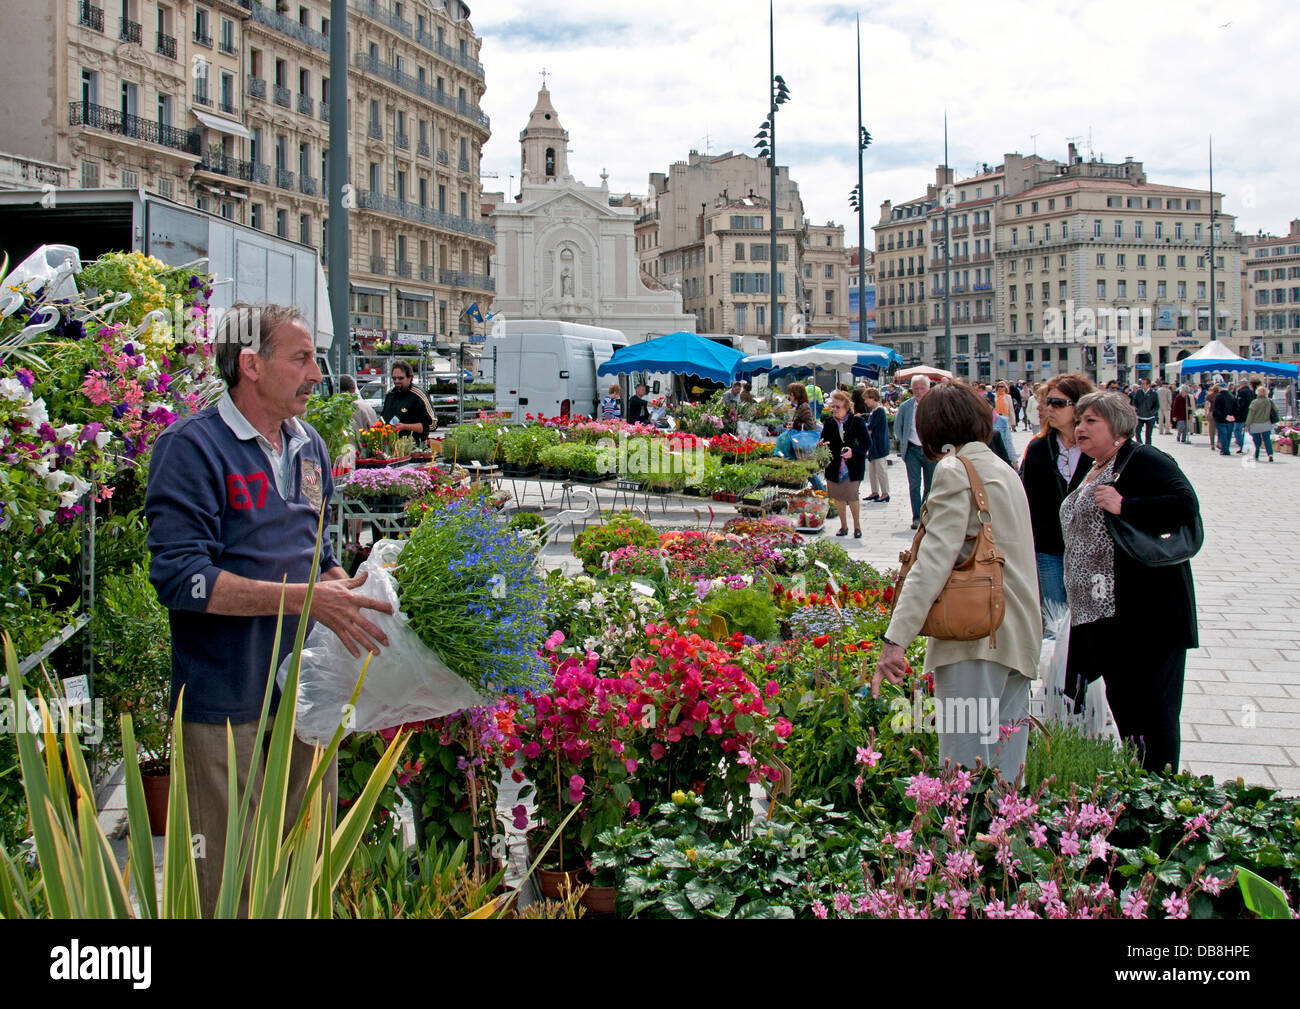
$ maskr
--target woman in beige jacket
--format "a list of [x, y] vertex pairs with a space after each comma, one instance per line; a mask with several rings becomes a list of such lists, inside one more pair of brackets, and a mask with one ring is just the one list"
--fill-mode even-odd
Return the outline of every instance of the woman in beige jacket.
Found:
[[1042, 629], [1029, 505], [1020, 479], [987, 446], [993, 426], [992, 407], [966, 385], [949, 383], [935, 387], [917, 408], [916, 426], [927, 457], [938, 460], [930, 494], [922, 513], [923, 533], [915, 562], [901, 588], [881, 650], [871, 688], [877, 697], [881, 679], [900, 684], [906, 671], [905, 649], [918, 634], [957, 561], [969, 555], [979, 525], [965, 468], [951, 452], [970, 460], [986, 491], [996, 545], [1005, 558], [1003, 573], [1004, 617], [995, 634], [996, 647], [988, 637], [969, 642], [928, 638], [924, 670], [933, 673], [940, 757], [972, 768], [977, 760], [997, 766], [1006, 777], [1015, 778], [1025, 758], [1028, 737], [1029, 683], [1037, 675]]

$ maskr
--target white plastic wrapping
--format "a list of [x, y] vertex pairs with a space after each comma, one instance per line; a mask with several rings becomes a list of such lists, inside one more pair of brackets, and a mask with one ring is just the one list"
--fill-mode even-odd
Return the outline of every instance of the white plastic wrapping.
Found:
[[78, 248], [66, 245], [42, 245], [2, 279], [4, 289], [26, 284], [30, 293], [36, 294], [49, 285], [43, 296], [43, 300], [50, 301], [77, 298], [78, 290], [72, 276], [82, 269]]
[[[357, 573], [366, 572], [369, 576], [359, 591], [364, 595], [391, 603], [393, 615], [366, 609], [365, 616], [386, 634], [390, 643], [371, 659], [362, 690], [351, 714], [346, 709], [366, 657], [354, 658], [335, 633], [317, 621], [304, 643], [297, 710], [297, 734], [304, 742], [325, 744], [343, 722], [352, 731], [373, 731], [450, 714], [461, 709], [490, 703], [490, 699], [445, 666], [441, 659], [421, 641], [399, 609], [397, 587], [392, 571], [404, 543], [386, 538], [376, 543]], [[290, 660], [286, 656], [276, 676], [282, 689]]]
[[1059, 723], [1073, 722], [1090, 736], [1116, 735], [1106, 698], [1104, 681], [1099, 678], [1090, 683], [1085, 696], [1085, 705], [1082, 713], [1072, 713], [1065, 697], [1066, 671], [1069, 644], [1070, 614], [1066, 606], [1050, 603], [1047, 608], [1047, 616], [1040, 663], [1040, 673], [1045, 691], [1046, 713], [1050, 721]]

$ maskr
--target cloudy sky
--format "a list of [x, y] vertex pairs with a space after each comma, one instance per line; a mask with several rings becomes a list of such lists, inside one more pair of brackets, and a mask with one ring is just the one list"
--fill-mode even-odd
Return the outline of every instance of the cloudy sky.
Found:
[[[812, 223], [845, 223], [849, 245], [857, 235], [846, 197], [857, 181], [854, 14], [862, 13], [863, 117], [875, 142], [866, 155], [867, 243], [882, 200], [919, 196], [943, 159], [942, 113], [948, 111], [950, 159], [959, 179], [1010, 151], [1065, 159], [1066, 137], [1079, 137], [1081, 152], [1117, 161], [1129, 155], [1143, 162], [1150, 181], [1206, 188], [1208, 137], [1214, 137], [1216, 187], [1241, 231], [1283, 233], [1300, 206], [1288, 167], [1300, 163], [1299, 102], [1292, 82], [1300, 43], [1300, 16], [1283, 0], [1208, 2], [1204, 0], [1090, 0], [1071, 3], [997, 0], [976, 4], [939, 0], [886, 0], [862, 8], [819, 0], [775, 0], [776, 67], [793, 94], [778, 116], [778, 161], [790, 165]], [[519, 186], [519, 135], [535, 102], [544, 66], [560, 120], [570, 134], [570, 170], [587, 185], [597, 185], [603, 167], [612, 192], [645, 193], [648, 177], [695, 150], [752, 152], [753, 136], [767, 112], [768, 8], [767, 0], [663, 0], [642, 4], [584, 0], [470, 0], [489, 87], [482, 102], [494, 129], [481, 161], [489, 191]]]

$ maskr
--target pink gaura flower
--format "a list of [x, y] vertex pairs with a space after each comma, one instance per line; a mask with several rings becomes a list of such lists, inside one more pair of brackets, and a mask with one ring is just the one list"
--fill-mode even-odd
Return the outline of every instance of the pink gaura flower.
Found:
[[856, 762], [865, 766], [870, 769], [876, 767], [882, 755], [880, 751], [875, 751], [873, 746], [869, 745], [865, 747], [859, 745], [856, 749]]
[[1162, 906], [1165, 910], [1168, 918], [1185, 919], [1189, 914], [1189, 907], [1187, 899], [1180, 894], [1171, 894], [1162, 901]]

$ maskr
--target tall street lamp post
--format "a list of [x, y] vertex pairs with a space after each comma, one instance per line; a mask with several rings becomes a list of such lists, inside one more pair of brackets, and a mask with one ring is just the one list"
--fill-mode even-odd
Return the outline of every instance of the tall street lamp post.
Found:
[[769, 168], [769, 208], [771, 273], [770, 278], [770, 314], [771, 350], [776, 353], [778, 329], [777, 306], [778, 270], [777, 251], [777, 173], [775, 153], [775, 125], [777, 108], [790, 99], [789, 89], [781, 76], [775, 73], [774, 62], [774, 25], [773, 0], [769, 0], [769, 117], [760, 127], [755, 137], [759, 156], [767, 156]]

